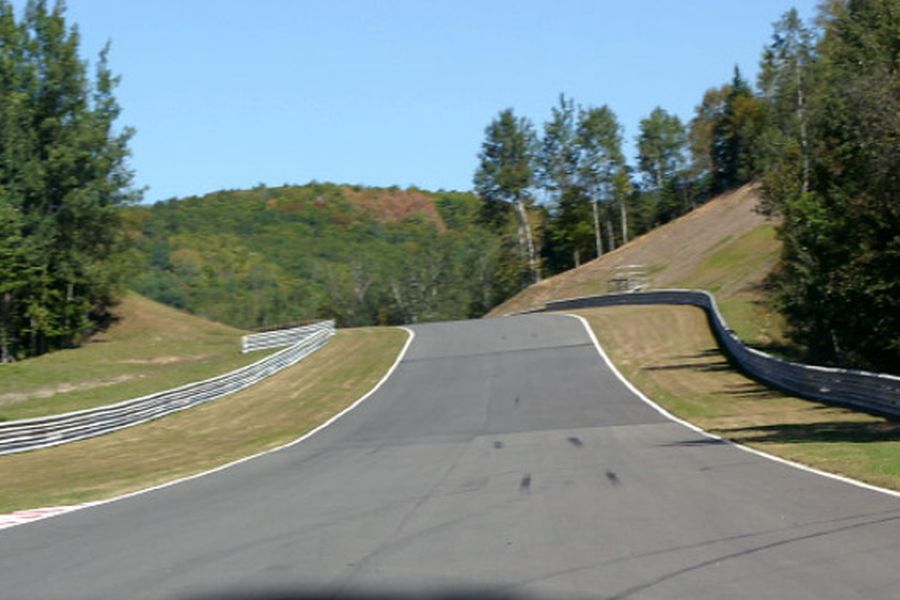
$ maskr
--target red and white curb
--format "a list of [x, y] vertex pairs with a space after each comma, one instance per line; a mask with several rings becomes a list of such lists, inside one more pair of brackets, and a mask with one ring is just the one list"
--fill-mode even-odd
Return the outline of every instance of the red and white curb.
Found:
[[18, 511], [13, 513], [0, 515], [0, 530], [11, 527], [55, 516], [83, 508], [87, 504], [74, 505], [51, 507]]

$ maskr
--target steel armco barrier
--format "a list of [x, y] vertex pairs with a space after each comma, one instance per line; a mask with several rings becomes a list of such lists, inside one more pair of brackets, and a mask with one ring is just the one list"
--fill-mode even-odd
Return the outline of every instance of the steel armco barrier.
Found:
[[900, 377], [884, 374], [854, 370], [813, 366], [786, 361], [746, 346], [725, 323], [712, 295], [702, 290], [660, 290], [645, 292], [621, 293], [576, 298], [547, 302], [544, 308], [532, 312], [571, 310], [575, 309], [624, 305], [691, 305], [704, 309], [718, 341], [737, 366], [752, 377], [799, 396], [832, 403], [850, 405], [879, 413], [900, 416]]
[[306, 326], [265, 332], [247, 335], [242, 337], [241, 342], [241, 347], [242, 353], [282, 346], [289, 345], [301, 340], [315, 332], [324, 329], [334, 330], [335, 322], [331, 320], [329, 321], [323, 321]]
[[252, 364], [219, 376], [150, 395], [96, 408], [44, 417], [0, 423], [0, 455], [54, 446], [101, 435], [139, 424], [219, 398], [243, 389], [294, 364], [324, 345], [334, 333], [334, 322], [324, 322], [302, 337], [296, 337], [290, 346]]

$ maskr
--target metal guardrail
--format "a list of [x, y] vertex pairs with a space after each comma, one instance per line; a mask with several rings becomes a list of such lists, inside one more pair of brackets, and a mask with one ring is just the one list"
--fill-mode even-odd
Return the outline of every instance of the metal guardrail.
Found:
[[239, 391], [294, 364], [324, 345], [334, 333], [334, 321], [322, 323], [302, 337], [295, 334], [290, 346], [254, 363], [222, 375], [169, 390], [101, 407], [51, 416], [0, 423], [0, 455], [49, 447], [101, 435], [156, 419]]
[[293, 344], [311, 334], [323, 329], [329, 329], [333, 331], [336, 321], [330, 320], [319, 322], [309, 325], [287, 329], [269, 331], [243, 336], [241, 339], [241, 349], [242, 353], [282, 346]]
[[802, 397], [834, 403], [849, 405], [884, 414], [900, 416], [900, 377], [872, 372], [807, 365], [783, 360], [746, 346], [726, 324], [712, 295], [702, 290], [659, 290], [646, 292], [623, 293], [592, 296], [547, 302], [544, 308], [532, 312], [569, 310], [583, 308], [625, 305], [644, 305], [665, 304], [697, 306], [705, 310], [718, 341], [739, 368], [756, 379]]

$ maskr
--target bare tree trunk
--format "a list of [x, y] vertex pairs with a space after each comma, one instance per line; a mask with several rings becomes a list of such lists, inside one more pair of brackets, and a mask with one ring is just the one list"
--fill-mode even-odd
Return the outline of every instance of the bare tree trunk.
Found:
[[14, 362], [11, 349], [10, 328], [9, 320], [12, 302], [12, 293], [6, 292], [0, 302], [0, 363], [9, 363]]
[[801, 81], [798, 68], [797, 83], [797, 111], [800, 129], [800, 138], [802, 157], [802, 192], [807, 193], [809, 185], [809, 176], [810, 166], [806, 125], [805, 110], [805, 102], [802, 89]]
[[524, 226], [518, 212], [518, 205], [516, 205], [516, 214], [517, 232], [519, 255], [521, 261], [526, 261], [528, 256], [527, 251], [527, 240]]
[[31, 356], [36, 356], [39, 354], [38, 349], [38, 339], [37, 322], [33, 315], [30, 319], [31, 332], [30, 333], [30, 340]]
[[[524, 230], [530, 274], [534, 284], [540, 282], [540, 274], [538, 268], [533, 238], [527, 215], [526, 209], [524, 203], [520, 199], [516, 199], [515, 204], [520, 223], [520, 229]], [[522, 235], [520, 231], [520, 241]]]
[[831, 327], [828, 327], [828, 330], [830, 337], [835, 359], [839, 362], [843, 362], [843, 357], [841, 347], [839, 343], [836, 335], [834, 331]]
[[602, 236], [600, 222], [598, 202], [593, 200], [592, 202], [595, 236], [596, 252], [597, 258], [603, 255]]
[[12, 354], [10, 348], [8, 327], [5, 322], [0, 324], [0, 363], [4, 364], [13, 362]]
[[405, 321], [415, 323], [415, 315], [411, 315], [406, 303], [403, 298], [396, 280], [392, 279], [390, 283], [391, 285], [391, 290], [398, 305], [403, 313]]
[[620, 204], [621, 223], [622, 237], [622, 241], [623, 245], [628, 243], [629, 239], [628, 234], [628, 228], [627, 211], [624, 199], [620, 199], [619, 206]]
[[64, 322], [65, 334], [67, 338], [67, 346], [71, 345], [68, 340], [70, 340], [72, 336], [71, 329], [71, 325], [69, 305], [74, 300], [74, 283], [68, 282], [66, 288], [66, 306]]
[[580, 256], [580, 250], [576, 248], [573, 252], [573, 259], [575, 268], [579, 267], [581, 263]]
[[488, 273], [488, 264], [489, 258], [487, 254], [482, 253], [479, 255], [478, 272], [479, 274], [478, 279], [480, 282], [480, 287], [482, 302], [482, 306], [485, 311], [488, 311], [492, 304], [493, 299], [491, 282]]
[[611, 219], [607, 219], [607, 234], [609, 247], [610, 251], [615, 251], [616, 245], [614, 237], [614, 228]]

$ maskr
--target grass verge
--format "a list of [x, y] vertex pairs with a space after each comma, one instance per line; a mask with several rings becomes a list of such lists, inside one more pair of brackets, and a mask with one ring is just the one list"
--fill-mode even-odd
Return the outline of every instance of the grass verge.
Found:
[[648, 396], [675, 414], [717, 435], [803, 464], [900, 491], [900, 422], [854, 410], [796, 398], [747, 378], [731, 366], [719, 348], [703, 311], [696, 307], [634, 306], [576, 311], [589, 321], [599, 341], [623, 375]]
[[64, 505], [108, 498], [207, 470], [240, 458], [285, 444], [307, 432], [348, 406], [373, 387], [394, 362], [408, 335], [404, 330], [389, 328], [362, 328], [341, 331], [324, 347], [297, 364], [244, 391], [150, 423], [107, 435], [54, 448], [0, 457], [0, 479], [3, 483], [0, 498], [0, 513], [41, 506]]
[[60, 351], [0, 367], [0, 421], [30, 418], [99, 406], [164, 390], [224, 373], [259, 360], [273, 351], [254, 352], [243, 356], [240, 352], [240, 336], [245, 332], [164, 306], [133, 293], [128, 293], [114, 311], [118, 319], [108, 330], [95, 336], [80, 348]]

